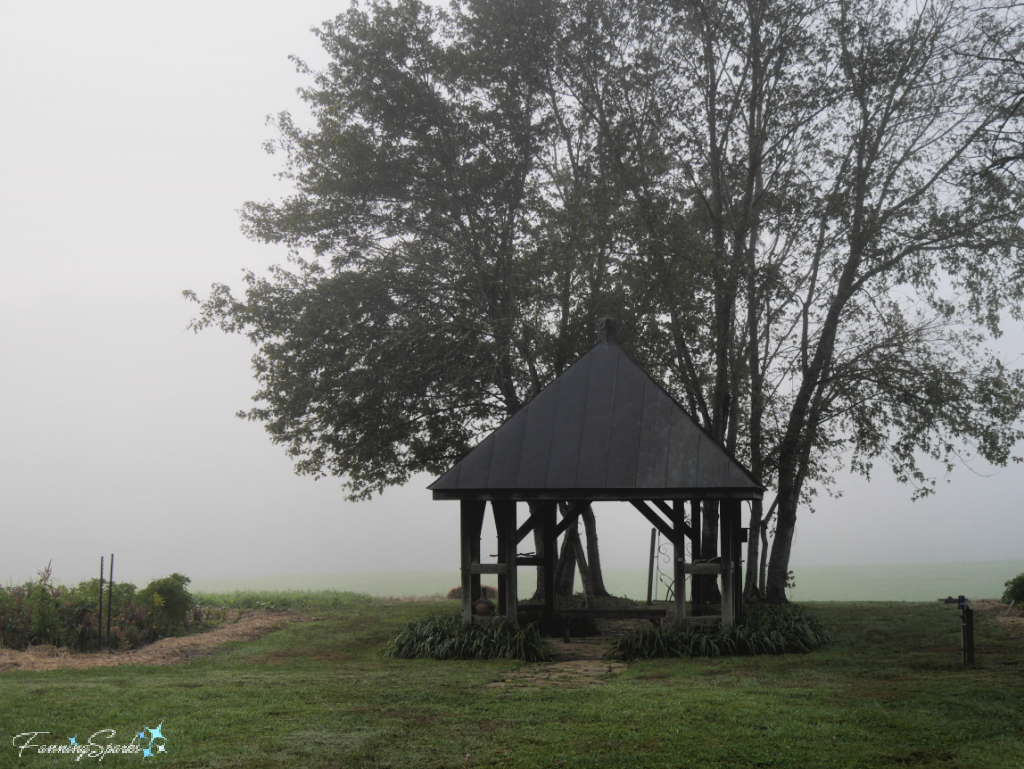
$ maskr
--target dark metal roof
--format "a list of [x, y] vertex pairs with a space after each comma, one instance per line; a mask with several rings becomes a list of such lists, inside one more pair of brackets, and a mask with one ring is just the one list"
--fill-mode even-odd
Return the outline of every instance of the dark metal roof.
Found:
[[694, 499], [761, 499], [764, 488], [612, 340], [600, 342], [429, 487], [435, 499]]

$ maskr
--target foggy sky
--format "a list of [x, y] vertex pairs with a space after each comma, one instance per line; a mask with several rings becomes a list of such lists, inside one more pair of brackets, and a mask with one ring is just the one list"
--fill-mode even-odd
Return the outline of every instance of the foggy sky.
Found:
[[[117, 554], [115, 578], [144, 582], [177, 570], [197, 579], [237, 576], [458, 568], [457, 502], [431, 502], [425, 476], [370, 503], [347, 504], [337, 482], [296, 477], [284, 452], [270, 443], [261, 427], [234, 418], [253, 392], [248, 341], [212, 330], [195, 336], [185, 328], [196, 309], [180, 297], [186, 287], [204, 295], [215, 280], [239, 286], [243, 267], [259, 271], [286, 258], [284, 249], [250, 243], [240, 234], [237, 210], [245, 201], [281, 197], [288, 188], [273, 178], [280, 161], [263, 153], [261, 143], [274, 136], [264, 117], [285, 108], [303, 113], [294, 91], [304, 82], [286, 58], [294, 52], [314, 64], [323, 59], [309, 28], [348, 7], [336, 2], [231, 2], [146, 4], [127, 2], [5, 3], [0, 10], [0, 292], [0, 521], [0, 581], [22, 582], [52, 559], [55, 576], [64, 583], [95, 575], [101, 555]], [[819, 498], [815, 515], [800, 511], [793, 565], [1000, 560], [1019, 557], [1024, 525], [1017, 498], [1024, 472], [1018, 465], [985, 478], [961, 467], [937, 496], [915, 504], [883, 467], [872, 484], [840, 473], [841, 499]], [[599, 504], [604, 562], [608, 568], [644, 567], [650, 525], [630, 509]], [[1019, 329], [1011, 329], [1000, 345], [1014, 360], [1024, 344]]]

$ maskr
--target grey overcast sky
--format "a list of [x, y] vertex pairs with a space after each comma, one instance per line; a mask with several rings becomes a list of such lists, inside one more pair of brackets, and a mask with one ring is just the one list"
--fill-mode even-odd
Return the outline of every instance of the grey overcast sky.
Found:
[[[315, 64], [323, 59], [309, 28], [345, 9], [346, 2], [246, 0], [151, 2], [59, 0], [0, 4], [0, 415], [0, 582], [21, 582], [52, 561], [56, 578], [68, 583], [94, 574], [100, 555], [117, 553], [117, 577], [140, 582], [178, 570], [196, 579], [411, 569], [457, 568], [457, 505], [430, 501], [426, 476], [369, 503], [347, 504], [336, 482], [296, 477], [285, 454], [267, 440], [261, 427], [234, 418], [253, 392], [247, 340], [211, 331], [196, 336], [184, 329], [195, 310], [180, 295], [188, 287], [204, 295], [214, 280], [238, 285], [243, 267], [258, 271], [285, 258], [284, 251], [248, 242], [239, 232], [237, 210], [245, 200], [277, 197], [287, 191], [273, 176], [279, 161], [262, 153], [261, 143], [272, 136], [264, 117], [285, 108], [302, 113], [294, 90], [304, 83], [286, 57], [294, 53]], [[821, 498], [814, 516], [804, 511], [798, 528], [793, 565], [973, 561], [1017, 558], [1024, 533], [1019, 497], [1024, 469], [1015, 466], [984, 478], [961, 467], [935, 497], [911, 505], [908, 489], [892, 482], [883, 468], [871, 484], [841, 473], [842, 499]], [[650, 525], [628, 510], [599, 506], [605, 566], [644, 568]], [[1012, 360], [1024, 347], [1015, 328], [1000, 343]]]

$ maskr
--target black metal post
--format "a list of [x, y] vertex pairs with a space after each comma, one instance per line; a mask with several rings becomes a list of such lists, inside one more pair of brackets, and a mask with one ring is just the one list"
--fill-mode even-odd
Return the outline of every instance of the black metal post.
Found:
[[110, 639], [112, 604], [113, 573], [114, 563], [114, 554], [111, 554], [110, 568], [109, 572], [108, 589], [107, 631], [106, 642], [109, 647]]
[[99, 587], [99, 609], [97, 621], [97, 648], [101, 650], [103, 641], [102, 632], [103, 598], [104, 570], [104, 557], [101, 556], [101, 563]]

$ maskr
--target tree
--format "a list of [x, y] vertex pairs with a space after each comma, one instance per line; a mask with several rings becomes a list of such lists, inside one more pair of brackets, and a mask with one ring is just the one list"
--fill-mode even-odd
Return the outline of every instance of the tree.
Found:
[[[1020, 49], [1019, 8], [1001, 18], [979, 3], [933, 2], [916, 9], [888, 0], [845, 0], [837, 4], [763, 2], [681, 2], [665, 23], [629, 34], [616, 49], [620, 88], [587, 82], [580, 93], [608, 137], [620, 140], [612, 167], [632, 192], [636, 248], [621, 274], [656, 277], [656, 291], [635, 291], [634, 313], [649, 327], [668, 321], [666, 333], [645, 335], [653, 357], [668, 361], [673, 378], [710, 432], [777, 490], [775, 540], [764, 589], [769, 600], [782, 602], [798, 505], [823, 484], [849, 451], [852, 467], [866, 474], [880, 458], [924, 494], [934, 485], [916, 461], [922, 452], [952, 467], [964, 449], [1003, 465], [1021, 434], [1015, 425], [1024, 405], [1021, 372], [1009, 370], [982, 347], [984, 331], [998, 335], [999, 312], [1020, 307], [1021, 187], [1004, 146], [1020, 135], [1019, 101], [1011, 63], [991, 52]], [[643, 3], [623, 2], [615, 16], [644, 19]], [[646, 87], [629, 89], [623, 72], [643, 72]], [[760, 537], [750, 537], [748, 563], [757, 563]], [[754, 504], [750, 527], [757, 532], [767, 524]], [[747, 593], [758, 591], [749, 571]]]
[[[313, 73], [298, 59], [297, 67], [315, 80], [302, 94], [316, 124], [305, 130], [286, 112], [276, 118], [281, 138], [267, 145], [268, 152], [282, 152], [295, 193], [282, 201], [245, 204], [242, 228], [250, 238], [289, 247], [290, 265], [272, 268], [269, 278], [245, 273], [245, 298], [237, 299], [227, 285], [215, 284], [192, 327], [246, 333], [256, 346], [257, 405], [242, 416], [264, 423], [273, 441], [285, 446], [301, 474], [339, 477], [353, 499], [364, 498], [417, 472], [441, 473], [469, 449], [476, 438], [513, 414], [591, 344], [593, 329], [587, 319], [600, 303], [604, 271], [593, 266], [607, 250], [598, 228], [578, 219], [593, 211], [583, 181], [593, 176], [585, 161], [564, 162], [573, 150], [552, 102], [550, 71], [556, 6], [537, 0], [496, 3], [473, 1], [445, 11], [410, 0], [362, 11], [355, 7], [315, 31], [332, 60], [325, 72]], [[598, 565], [591, 513], [588, 535]], [[587, 282], [589, 295], [580, 299], [577, 284]]]
[[[217, 285], [194, 324], [247, 333], [257, 346], [258, 406], [250, 411], [296, 459], [299, 472], [342, 477], [352, 496], [365, 496], [418, 470], [442, 471], [482, 433], [516, 411], [591, 343], [590, 321], [609, 313], [626, 320], [629, 351], [663, 380], [711, 434], [777, 492], [768, 513], [752, 505], [747, 563], [764, 561], [770, 519], [776, 532], [764, 578], [749, 568], [746, 594], [782, 602], [797, 513], [844, 463], [867, 475], [880, 460], [923, 495], [935, 486], [918, 461], [923, 453], [951, 467], [968, 452], [1000, 465], [1009, 460], [1024, 402], [1024, 378], [984, 349], [985, 336], [998, 334], [1001, 311], [1019, 311], [1024, 282], [1020, 261], [1024, 191], [1020, 179], [1020, 29], [1017, 5], [995, 12], [978, 1], [939, 0], [914, 8], [892, 0], [726, 0], [656, 3], [651, 0], [468, 1], [445, 12], [409, 1], [347, 12], [318, 32], [333, 61], [304, 93], [317, 125], [303, 131], [285, 113], [277, 120], [295, 195], [281, 203], [247, 204], [242, 217], [250, 237], [289, 245], [293, 263], [260, 280], [250, 273], [244, 301]], [[717, 510], [706, 504], [702, 552], [711, 556], [717, 536]], [[596, 546], [587, 564], [599, 574]]]

